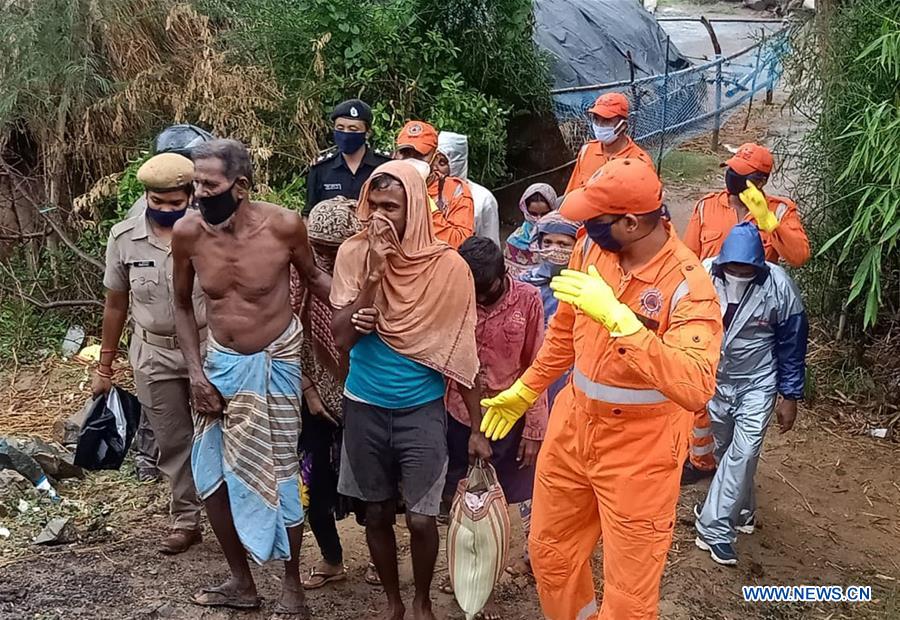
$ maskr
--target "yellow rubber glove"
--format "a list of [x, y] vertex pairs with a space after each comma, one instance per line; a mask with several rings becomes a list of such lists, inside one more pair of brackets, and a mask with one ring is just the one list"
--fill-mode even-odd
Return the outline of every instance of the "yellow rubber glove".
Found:
[[767, 201], [765, 196], [751, 181], [747, 181], [747, 189], [739, 194], [740, 199], [756, 220], [758, 228], [766, 232], [771, 232], [779, 226], [779, 221], [773, 212], [769, 210]]
[[550, 286], [558, 300], [571, 304], [607, 328], [614, 337], [627, 336], [635, 333], [642, 328], [642, 324], [631, 309], [617, 299], [613, 290], [605, 281], [592, 264], [587, 273], [566, 269], [551, 281]]
[[492, 398], [483, 399], [480, 404], [486, 411], [482, 419], [480, 430], [489, 440], [496, 441], [506, 436], [515, 424], [538, 399], [540, 394], [527, 386], [520, 380], [516, 380], [513, 385]]

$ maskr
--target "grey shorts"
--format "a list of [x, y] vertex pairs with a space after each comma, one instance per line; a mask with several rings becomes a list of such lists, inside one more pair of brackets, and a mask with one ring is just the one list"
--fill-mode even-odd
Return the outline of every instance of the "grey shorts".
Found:
[[397, 498], [399, 492], [408, 512], [429, 516], [438, 516], [448, 462], [446, 437], [447, 427], [447, 414], [442, 399], [407, 409], [386, 409], [345, 398], [343, 402], [344, 430], [338, 491], [342, 494], [368, 502], [382, 502]]

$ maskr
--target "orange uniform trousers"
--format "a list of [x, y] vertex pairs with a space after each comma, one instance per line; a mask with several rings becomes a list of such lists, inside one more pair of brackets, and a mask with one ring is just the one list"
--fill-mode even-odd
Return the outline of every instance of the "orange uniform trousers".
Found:
[[[686, 454], [692, 421], [691, 413], [670, 402], [655, 406], [639, 405], [592, 406], [590, 413], [577, 403], [584, 398], [570, 382], [557, 398], [537, 464], [529, 545], [532, 564], [545, 616], [552, 620], [641, 620], [658, 618], [659, 583], [672, 539], [681, 470]], [[602, 540], [604, 580], [602, 606], [598, 609], [590, 560], [598, 540]]]

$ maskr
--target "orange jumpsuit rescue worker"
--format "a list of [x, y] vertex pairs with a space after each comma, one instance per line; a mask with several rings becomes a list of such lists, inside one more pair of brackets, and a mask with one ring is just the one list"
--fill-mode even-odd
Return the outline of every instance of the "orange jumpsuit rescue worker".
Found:
[[705, 195], [696, 205], [684, 236], [684, 241], [701, 260], [717, 256], [725, 239], [736, 224], [744, 221], [755, 222], [761, 233], [767, 261], [776, 263], [782, 258], [790, 267], [802, 267], [810, 257], [810, 246], [795, 203], [787, 198], [762, 193], [773, 167], [773, 156], [767, 148], [753, 143], [748, 143], [741, 146], [735, 155], [726, 161], [725, 190]]
[[[764, 247], [766, 260], [777, 264], [780, 259], [792, 267], [801, 267], [810, 259], [810, 246], [795, 203], [787, 198], [764, 194], [762, 190], [773, 168], [773, 156], [766, 147], [747, 142], [741, 146], [735, 155], [725, 162], [725, 190], [705, 195], [696, 205], [684, 236], [685, 243], [702, 260], [719, 255], [723, 243], [733, 227], [741, 222], [753, 222], [759, 228]], [[692, 484], [705, 477], [712, 476], [715, 470], [714, 448], [712, 432], [706, 408], [696, 411], [688, 462], [683, 471], [683, 484]]]
[[571, 176], [565, 191], [567, 193], [585, 186], [592, 175], [610, 160], [621, 158], [630, 158], [639, 159], [653, 166], [652, 158], [634, 142], [627, 132], [628, 126], [629, 104], [628, 99], [621, 93], [613, 92], [600, 95], [588, 112], [594, 139], [587, 142], [580, 150]]
[[[662, 213], [662, 186], [652, 167], [636, 159], [617, 159], [606, 164], [584, 189], [573, 192], [564, 201], [559, 213], [570, 220], [584, 221], [588, 237], [577, 244], [569, 266], [550, 285], [561, 302], [534, 363], [512, 387], [481, 403], [487, 409], [482, 428], [490, 439], [502, 438], [542, 392], [573, 366], [572, 379], [556, 398], [537, 466], [530, 552], [543, 612], [550, 620], [641, 620], [658, 618], [659, 584], [673, 533], [681, 467], [686, 454], [692, 417], [713, 395], [722, 333], [721, 312], [714, 288], [697, 258], [681, 242]], [[604, 594], [598, 611], [590, 563], [592, 553], [599, 539], [603, 540]]]
[[474, 235], [474, 201], [467, 182], [457, 177], [444, 175], [439, 169], [437, 158], [443, 158], [446, 164], [447, 156], [438, 152], [438, 133], [432, 125], [421, 121], [409, 121], [399, 132], [396, 141], [395, 159], [415, 159], [426, 162], [430, 168], [430, 173], [426, 180], [431, 209], [432, 227], [436, 237], [457, 249], [468, 238]]

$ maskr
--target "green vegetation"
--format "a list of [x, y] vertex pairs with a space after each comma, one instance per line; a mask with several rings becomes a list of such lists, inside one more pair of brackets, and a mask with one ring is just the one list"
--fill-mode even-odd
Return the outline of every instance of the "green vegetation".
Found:
[[717, 174], [721, 175], [720, 163], [722, 158], [713, 154], [686, 150], [675, 149], [665, 154], [660, 165], [660, 175], [667, 183], [696, 183]]
[[[0, 211], [9, 211], [21, 241], [5, 248], [0, 296], [3, 321], [18, 327], [0, 337], [0, 359], [10, 359], [10, 348], [36, 350], [55, 338], [60, 328], [76, 320], [90, 328], [99, 320], [96, 306], [33, 308], [23, 315], [23, 300], [30, 299], [44, 306], [61, 301], [97, 302], [102, 294], [98, 262], [102, 262], [106, 236], [141, 191], [133, 175], [159, 130], [174, 122], [193, 122], [217, 134], [244, 140], [254, 156], [259, 196], [295, 208], [303, 206], [306, 167], [329, 142], [328, 112], [339, 100], [358, 96], [371, 102], [375, 108], [374, 143], [391, 149], [396, 131], [410, 117], [470, 136], [470, 175], [491, 185], [506, 177], [507, 120], [518, 111], [549, 111], [549, 77], [544, 60], [532, 43], [531, 0], [188, 0], [34, 0], [4, 6], [0, 29], [0, 56], [11, 60], [0, 66], [0, 176]], [[29, 326], [51, 329], [28, 342]], [[50, 224], [65, 236], [43, 233]]]
[[798, 32], [788, 73], [794, 85], [792, 104], [816, 123], [802, 151], [803, 175], [798, 185], [802, 203], [811, 207], [807, 220], [814, 235], [814, 247], [820, 248], [817, 257], [803, 275], [813, 307], [825, 316], [842, 316], [841, 326], [872, 328], [885, 312], [892, 318], [900, 314], [900, 256], [897, 251], [900, 234], [900, 98], [900, 4], [893, 0], [863, 0], [825, 4], [817, 17], [817, 22]]

